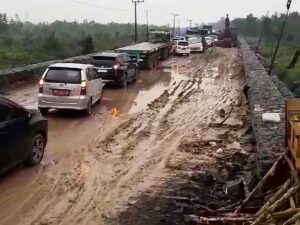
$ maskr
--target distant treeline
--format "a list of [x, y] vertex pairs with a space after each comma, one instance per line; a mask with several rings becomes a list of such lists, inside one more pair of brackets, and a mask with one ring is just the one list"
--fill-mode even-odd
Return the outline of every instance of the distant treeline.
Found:
[[[300, 14], [297, 12], [291, 12], [289, 15], [280, 47], [277, 56], [275, 63], [275, 70], [279, 76], [295, 94], [298, 97], [300, 97], [300, 48]], [[271, 58], [274, 53], [275, 47], [280, 34], [285, 17], [285, 14], [280, 14], [276, 13], [270, 17], [266, 17], [258, 18], [253, 16], [253, 14], [249, 14], [246, 18], [238, 18], [232, 21], [232, 25], [237, 28], [240, 34], [245, 36], [246, 40], [252, 45], [256, 46], [262, 29], [263, 29], [263, 37], [261, 45], [261, 54], [270, 62]]]
[[[237, 18], [232, 21], [233, 26], [237, 27], [240, 33], [246, 36], [251, 37], [259, 37], [262, 27], [264, 31], [264, 40], [268, 41], [277, 40], [279, 36], [285, 18], [285, 14], [280, 14], [276, 13], [270, 17], [265, 16], [260, 18], [255, 17], [253, 14], [249, 14], [246, 18]], [[289, 15], [283, 39], [283, 43], [288, 43], [298, 45], [300, 44], [300, 31], [299, 27], [300, 23], [300, 14], [297, 12], [293, 12], [289, 14]]]
[[[134, 24], [120, 24], [114, 23], [104, 24], [100, 24], [93, 21], [85, 21], [81, 23], [77, 22], [58, 21], [51, 23], [40, 23], [36, 24], [29, 22], [22, 22], [17, 15], [13, 18], [9, 18], [6, 14], [0, 14], [0, 69], [4, 69], [29, 64], [50, 60], [64, 58], [84, 54], [110, 49], [112, 49], [132, 43], [134, 39]], [[139, 37], [141, 41], [146, 39], [146, 25], [138, 25]]]

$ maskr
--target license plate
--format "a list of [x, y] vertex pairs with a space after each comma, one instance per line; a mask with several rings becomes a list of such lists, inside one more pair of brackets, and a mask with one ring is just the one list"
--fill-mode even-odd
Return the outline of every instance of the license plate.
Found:
[[99, 69], [98, 72], [101, 73], [106, 73], [108, 71], [104, 69]]
[[56, 96], [69, 96], [70, 92], [69, 90], [53, 90], [53, 95]]
[[182, 50], [186, 50], [186, 48], [182, 48]]

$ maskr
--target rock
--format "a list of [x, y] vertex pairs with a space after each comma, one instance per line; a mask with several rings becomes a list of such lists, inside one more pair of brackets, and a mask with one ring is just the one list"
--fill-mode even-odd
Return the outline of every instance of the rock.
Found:
[[209, 171], [205, 171], [205, 172], [202, 171], [198, 173], [193, 175], [192, 178], [195, 181], [201, 182], [206, 185], [209, 186], [213, 185], [215, 181], [215, 179], [213, 175]]
[[213, 141], [209, 142], [209, 145], [212, 147], [216, 147], [217, 145], [217, 143]]
[[225, 151], [221, 148], [220, 148], [216, 151], [217, 154], [221, 154]]
[[228, 180], [229, 174], [228, 170], [225, 168], [223, 168], [220, 172], [220, 177], [224, 180], [226, 180], [224, 181]]
[[245, 191], [244, 184], [242, 180], [237, 180], [239, 181], [232, 181], [227, 183], [226, 188], [225, 194], [229, 197], [235, 199], [244, 199], [245, 197]]
[[219, 110], [219, 114], [221, 118], [224, 118], [226, 113], [224, 109], [220, 109], [222, 110]]
[[197, 217], [192, 215], [184, 215], [184, 220], [186, 224], [195, 224], [194, 221]]
[[235, 150], [240, 150], [241, 148], [241, 147], [240, 143], [239, 143], [235, 141], [232, 143], [227, 145], [226, 147], [228, 150], [237, 149]]
[[154, 211], [160, 211], [162, 209], [158, 206], [156, 206], [155, 208], [154, 206]]
[[128, 203], [128, 205], [134, 205], [138, 202], [135, 200], [130, 200]]

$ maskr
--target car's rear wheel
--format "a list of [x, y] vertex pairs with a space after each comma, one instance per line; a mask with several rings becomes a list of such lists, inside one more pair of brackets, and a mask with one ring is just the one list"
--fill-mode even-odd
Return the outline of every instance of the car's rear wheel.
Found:
[[87, 107], [84, 111], [85, 115], [88, 116], [92, 114], [92, 100], [91, 98], [87, 105]]
[[44, 114], [44, 116], [48, 114], [49, 109], [47, 108], [39, 108], [39, 112], [40, 111], [43, 116]]
[[44, 151], [46, 144], [46, 140], [44, 136], [42, 134], [38, 133], [39, 134], [35, 134], [31, 140], [29, 148], [29, 155], [26, 161], [25, 162], [26, 165], [30, 166], [34, 166], [38, 164], [42, 161], [44, 155]]

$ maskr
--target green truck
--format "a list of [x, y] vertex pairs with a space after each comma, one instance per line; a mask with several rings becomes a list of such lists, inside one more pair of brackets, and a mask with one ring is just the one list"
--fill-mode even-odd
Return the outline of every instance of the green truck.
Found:
[[171, 50], [171, 34], [169, 31], [161, 30], [150, 30], [149, 35], [149, 42], [144, 42], [116, 49], [115, 52], [128, 53], [131, 58], [135, 59], [139, 62], [140, 68], [144, 69], [148, 69], [150, 70], [155, 67], [156, 64], [158, 60], [164, 60], [168, 58], [170, 54]]

